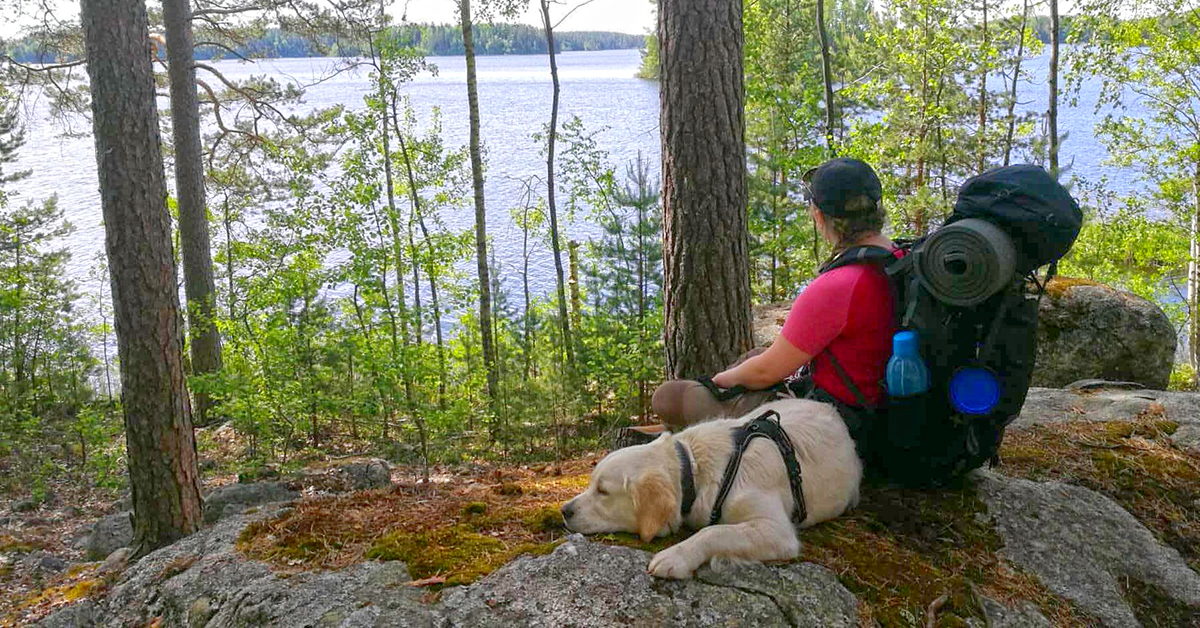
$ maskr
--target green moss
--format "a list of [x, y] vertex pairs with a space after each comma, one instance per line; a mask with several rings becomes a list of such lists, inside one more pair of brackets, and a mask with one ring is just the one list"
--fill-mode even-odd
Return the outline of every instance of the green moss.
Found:
[[596, 535], [591, 539], [597, 541], [612, 545], [617, 545], [639, 549], [649, 552], [655, 553], [682, 541], [686, 539], [691, 534], [682, 532], [656, 538], [648, 542], [642, 542], [639, 536], [627, 533], [615, 533]]
[[1065, 295], [1072, 288], [1078, 286], [1089, 286], [1102, 285], [1087, 279], [1056, 276], [1046, 285], [1046, 294], [1053, 298], [1059, 298]]
[[463, 514], [468, 517], [473, 515], [484, 514], [487, 510], [487, 504], [480, 502], [470, 502], [463, 507]]
[[473, 532], [467, 526], [459, 525], [454, 527], [417, 532], [398, 530], [381, 537], [366, 553], [366, 558], [380, 560], [399, 560], [405, 562], [411, 575], [418, 579], [439, 575], [446, 576], [448, 585], [468, 583], [490, 572], [505, 562], [511, 556], [500, 540]]
[[69, 602], [73, 602], [85, 598], [92, 597], [96, 592], [104, 587], [105, 583], [103, 579], [96, 578], [83, 580], [69, 587], [64, 593], [64, 599]]
[[565, 530], [565, 526], [562, 515], [558, 507], [553, 505], [544, 505], [527, 514], [524, 518], [523, 521], [527, 527], [536, 532], [546, 532], [558, 530]]
[[971, 618], [982, 619], [982, 613], [975, 603], [972, 586], [990, 581], [998, 563], [994, 553], [1003, 543], [986, 518], [986, 507], [970, 487], [923, 491], [914, 489], [864, 487], [860, 505], [848, 515], [802, 532], [804, 558], [823, 564], [838, 573], [844, 585], [870, 606], [873, 617], [882, 627], [914, 625], [914, 618], [923, 618], [927, 607], [942, 594], [949, 595], [938, 616], [937, 626], [962, 626]]

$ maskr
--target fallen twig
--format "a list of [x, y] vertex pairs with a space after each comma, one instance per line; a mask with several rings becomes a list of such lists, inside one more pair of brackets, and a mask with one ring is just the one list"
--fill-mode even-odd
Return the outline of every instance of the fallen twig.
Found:
[[929, 606], [926, 613], [926, 628], [935, 628], [936, 622], [936, 617], [938, 612], [949, 599], [949, 593], [944, 593], [932, 602]]

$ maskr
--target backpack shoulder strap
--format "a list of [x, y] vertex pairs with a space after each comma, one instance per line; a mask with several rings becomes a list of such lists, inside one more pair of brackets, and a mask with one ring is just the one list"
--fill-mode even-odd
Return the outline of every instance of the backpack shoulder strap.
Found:
[[818, 273], [821, 274], [841, 267], [855, 264], [872, 263], [881, 264], [885, 267], [897, 259], [892, 251], [878, 246], [868, 245], [853, 247], [847, 249], [820, 267]]

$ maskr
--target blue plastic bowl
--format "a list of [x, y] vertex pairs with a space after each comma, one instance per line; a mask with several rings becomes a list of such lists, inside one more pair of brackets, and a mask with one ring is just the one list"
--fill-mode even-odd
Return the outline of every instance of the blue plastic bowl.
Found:
[[971, 415], [986, 415], [994, 410], [1000, 400], [1000, 383], [996, 375], [988, 369], [983, 367], [963, 367], [956, 371], [949, 382], [950, 401], [953, 407], [960, 413]]

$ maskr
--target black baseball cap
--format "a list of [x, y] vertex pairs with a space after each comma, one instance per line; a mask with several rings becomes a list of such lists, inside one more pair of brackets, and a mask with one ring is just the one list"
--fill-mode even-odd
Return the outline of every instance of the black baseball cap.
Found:
[[846, 210], [847, 201], [864, 194], [877, 203], [882, 199], [882, 187], [879, 179], [873, 169], [863, 161], [852, 158], [835, 158], [805, 172], [800, 179], [808, 201], [814, 204], [825, 214], [837, 217], [843, 217], [855, 213]]

